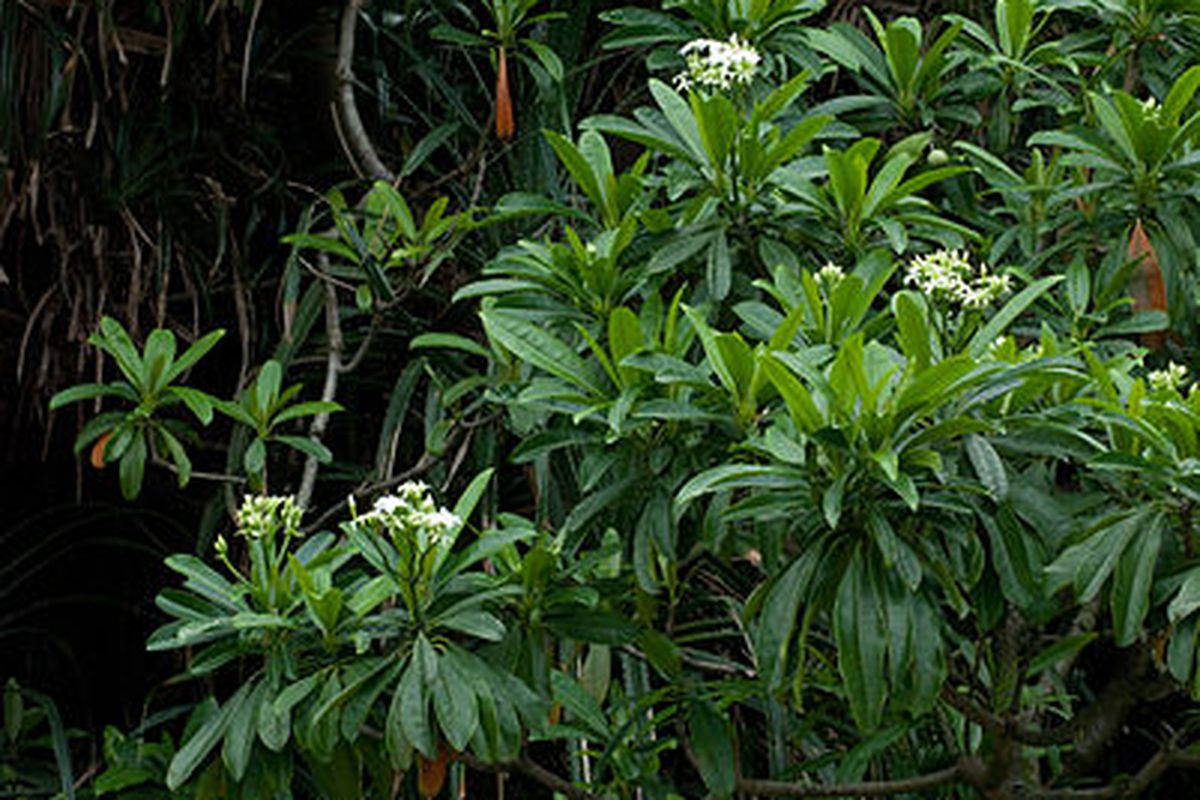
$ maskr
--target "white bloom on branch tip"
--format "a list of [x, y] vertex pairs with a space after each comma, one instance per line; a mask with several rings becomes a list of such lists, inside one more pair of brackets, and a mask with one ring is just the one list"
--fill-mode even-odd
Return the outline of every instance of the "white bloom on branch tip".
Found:
[[971, 264], [969, 256], [965, 251], [943, 249], [935, 252], [914, 257], [906, 267], [905, 284], [916, 288], [933, 301], [973, 310], [983, 309], [995, 302], [1012, 290], [1010, 276], [990, 273], [986, 265], [982, 265], [977, 269]]
[[1188, 380], [1188, 367], [1171, 361], [1164, 369], [1151, 371], [1146, 377], [1152, 391], [1177, 390]]
[[726, 91], [736, 84], [749, 84], [756, 73], [762, 56], [748, 43], [735, 34], [728, 40], [698, 39], [688, 42], [679, 51], [685, 58], [687, 69], [675, 77], [676, 86], [682, 90], [697, 88]]
[[820, 283], [830, 290], [837, 286], [845, 277], [845, 273], [841, 267], [831, 262], [827, 262], [817, 273], [817, 278]]

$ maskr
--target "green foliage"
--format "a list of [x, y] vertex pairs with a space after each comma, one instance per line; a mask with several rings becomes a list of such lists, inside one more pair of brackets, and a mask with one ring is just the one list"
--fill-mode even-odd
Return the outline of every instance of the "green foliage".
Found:
[[106, 317], [101, 320], [99, 331], [88, 340], [113, 359], [125, 379], [107, 384], [84, 384], [59, 392], [50, 401], [51, 410], [70, 403], [104, 397], [115, 397], [135, 405], [127, 412], [110, 412], [95, 417], [80, 431], [75, 444], [76, 454], [103, 436], [107, 436], [100, 448], [103, 462], [119, 462], [121, 490], [126, 499], [132, 499], [140, 493], [147, 460], [155, 453], [166, 452], [174, 463], [180, 487], [187, 486], [193, 467], [182, 442], [195, 436], [191, 427], [177, 420], [161, 418], [160, 411], [182, 403], [202, 425], [211, 423], [215, 399], [203, 391], [176, 384], [177, 380], [200, 360], [223, 335], [224, 331], [217, 330], [201, 338], [176, 359], [176, 337], [167, 330], [157, 329], [148, 336], [143, 350], [140, 354], [126, 331], [115, 319]]
[[[158, 595], [169, 621], [149, 640], [152, 650], [189, 650], [184, 678], [203, 679], [177, 747], [168, 733], [141, 756], [114, 730], [99, 790], [157, 785], [196, 796], [276, 796], [302, 780], [327, 797], [412, 793], [411, 773], [463, 753], [459, 767], [516, 770], [558, 792], [571, 782], [592, 797], [655, 798], [864, 793], [856, 782], [877, 779], [873, 794], [1066, 796], [1077, 790], [1152, 796], [1160, 765], [1193, 763], [1200, 682], [1200, 551], [1193, 516], [1200, 493], [1200, 393], [1194, 389], [1197, 93], [1200, 77], [1187, 4], [998, 0], [980, 15], [815, 23], [813, 2], [649, 3], [607, 11], [606, 49], [646, 47], [648, 72], [677, 70], [730, 49], [758, 48], [728, 85], [651, 77], [619, 102], [542, 118], [541, 168], [480, 203], [485, 171], [414, 213], [419, 190], [383, 183], [326, 193], [293, 236], [282, 345], [232, 403], [174, 384], [216, 338], [174, 360], [174, 338], [156, 330], [140, 355], [122, 327], [106, 319], [95, 342], [117, 360], [124, 382], [67, 389], [52, 405], [110, 396], [138, 407], [90, 422], [80, 447], [118, 426], [103, 455], [138, 470], [173, 422], [156, 412], [183, 402], [205, 423], [215, 408], [240, 425], [228, 451], [255, 491], [290, 485], [288, 460], [268, 461], [268, 441], [306, 455], [299, 500], [248, 496], [237, 519], [239, 537], [216, 539], [220, 571], [193, 554], [166, 560], [184, 583]], [[324, 298], [326, 395], [373, 408], [372, 395], [391, 386], [380, 424], [358, 420], [339, 433], [348, 453], [374, 432], [374, 461], [320, 476], [329, 498], [350, 492], [349, 514], [311, 485], [332, 454], [320, 438], [335, 401], [298, 402], [282, 375], [297, 368]], [[529, 1], [487, 3], [492, 28], [436, 27], [437, 41], [525, 48], [549, 98], [584, 68], [541, 42], [541, 33], [573, 20]], [[1161, 261], [1167, 308], [1130, 294], [1131, 274]], [[410, 479], [420, 474], [461, 498], [450, 512]], [[454, 134], [434, 132], [409, 157], [418, 165]], [[1147, 728], [1113, 697], [1144, 699]], [[343, 330], [358, 338], [360, 354], [343, 360]], [[309, 436], [289, 435], [286, 424], [312, 417]], [[1149, 229], [1148, 245], [1129, 236], [1136, 221]]]
[[266, 484], [267, 455], [266, 444], [271, 441], [278, 442], [312, 457], [326, 464], [333, 458], [328, 448], [315, 439], [280, 433], [278, 429], [293, 420], [341, 410], [341, 406], [331, 401], [314, 401], [292, 402], [303, 387], [298, 384], [281, 389], [282, 367], [277, 361], [269, 360], [262, 366], [254, 383], [241, 392], [236, 402], [214, 400], [215, 407], [224, 414], [252, 430], [254, 437], [243, 453], [242, 465], [254, 488], [263, 488]]

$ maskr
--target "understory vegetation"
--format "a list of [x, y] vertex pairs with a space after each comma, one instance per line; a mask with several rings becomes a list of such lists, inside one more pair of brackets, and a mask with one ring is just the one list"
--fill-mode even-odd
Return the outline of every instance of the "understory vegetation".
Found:
[[[0, 0], [0, 328], [10, 487], [37, 460], [62, 490], [13, 491], [0, 566], [0, 798], [569, 798], [573, 800], [806, 797], [1171, 798], [1190, 796], [1200, 758], [1200, 395], [1196, 378], [1200, 289], [1200, 4], [1189, 0], [979, 0], [901, 5], [803, 0], [345, 0], [92, 3]], [[47, 609], [113, 608], [88, 623], [103, 652], [77, 646]], [[106, 705], [97, 713], [72, 690], [94, 672]]]

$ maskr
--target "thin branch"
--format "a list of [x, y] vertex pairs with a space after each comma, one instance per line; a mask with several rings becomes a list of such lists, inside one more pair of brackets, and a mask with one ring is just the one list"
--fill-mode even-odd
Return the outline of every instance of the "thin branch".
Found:
[[1078, 730], [1078, 725], [1073, 721], [1048, 730], [1036, 730], [1019, 725], [1015, 721], [1002, 719], [974, 702], [968, 696], [958, 693], [953, 687], [946, 685], [942, 692], [942, 699], [962, 714], [964, 718], [988, 732], [1016, 740], [1021, 743], [1033, 746], [1046, 746], [1067, 744], [1072, 741]]
[[472, 768], [479, 771], [502, 773], [513, 770], [521, 772], [544, 786], [573, 800], [599, 800], [598, 796], [587, 790], [577, 786], [566, 779], [535, 762], [526, 756], [522, 756], [516, 761], [499, 764], [491, 764], [480, 760], [472, 754], [464, 752], [456, 757]]
[[784, 797], [809, 798], [832, 797], [891, 797], [908, 792], [917, 792], [964, 781], [966, 776], [962, 763], [938, 771], [922, 775], [888, 781], [872, 781], [829, 785], [825, 786], [793, 782], [758, 779], [738, 778], [736, 786], [738, 792], [765, 797]]
[[[193, 470], [190, 474], [190, 478], [218, 482], [233, 484], [242, 484], [246, 482], [245, 477], [221, 473], [215, 473]], [[172, 462], [155, 455], [152, 459], [152, 463], [156, 466], [162, 467], [168, 471], [177, 475], [179, 474], [178, 467]]]
[[[341, 357], [343, 343], [336, 290], [331, 284], [325, 283], [326, 298], [325, 309], [327, 336], [327, 362], [325, 379], [321, 398], [322, 402], [333, 402], [336, 396], [342, 366]], [[306, 457], [300, 488], [297, 494], [297, 504], [302, 508], [307, 507], [312, 497], [320, 462], [315, 455], [310, 454]], [[309, 438], [319, 444], [329, 423], [330, 413], [326, 411], [321, 411], [313, 417], [309, 430]], [[322, 268], [328, 271], [327, 257], [321, 252]]]
[[[382, 489], [391, 488], [422, 474], [429, 469], [437, 462], [438, 458], [431, 456], [427, 453], [423, 453], [417, 463], [407, 470], [384, 481], [362, 484], [349, 496], [356, 498], [373, 493]], [[310, 524], [305, 529], [306, 533], [317, 530], [329, 520], [349, 505], [349, 497], [340, 501], [324, 511]]]
[[1040, 800], [1105, 800], [1121, 798], [1137, 798], [1142, 796], [1151, 785], [1172, 768], [1200, 770], [1200, 756], [1167, 748], [1164, 748], [1149, 759], [1138, 772], [1126, 781], [1121, 781], [1108, 786], [1088, 789], [1053, 789], [1043, 790], [1033, 795]]
[[366, 0], [347, 0], [341, 19], [336, 65], [337, 99], [335, 106], [335, 118], [350, 147], [355, 160], [368, 177], [394, 183], [398, 181], [397, 177], [381, 160], [365, 129], [355, 101], [353, 63], [357, 17]]

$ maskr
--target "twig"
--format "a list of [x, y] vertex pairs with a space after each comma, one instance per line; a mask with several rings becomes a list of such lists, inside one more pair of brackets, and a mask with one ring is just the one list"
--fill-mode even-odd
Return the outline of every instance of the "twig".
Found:
[[1142, 796], [1148, 788], [1166, 772], [1173, 768], [1190, 769], [1200, 769], [1200, 756], [1165, 747], [1149, 759], [1137, 773], [1127, 781], [1115, 783], [1105, 787], [1086, 789], [1049, 789], [1038, 792], [1032, 795], [1040, 800], [1107, 800], [1111, 798], [1137, 798]]
[[525, 755], [515, 761], [498, 764], [491, 764], [480, 760], [470, 753], [462, 753], [457, 757], [471, 768], [480, 771], [502, 773], [512, 770], [521, 772], [544, 786], [573, 800], [599, 800], [598, 796], [587, 790], [577, 786], [566, 779], [535, 762]]
[[[190, 474], [191, 478], [231, 484], [241, 484], [247, 482], [244, 477], [234, 475], [193, 470]], [[178, 469], [174, 463], [159, 456], [155, 455], [151, 462], [155, 465], [162, 467], [178, 476], [179, 473]]]
[[828, 785], [824, 786], [794, 782], [740, 778], [736, 782], [737, 791], [747, 794], [768, 797], [800, 797], [807, 798], [830, 797], [891, 797], [908, 792], [917, 792], [964, 781], [966, 776], [963, 764], [959, 763], [947, 768], [923, 775], [888, 781], [873, 781]]
[[350, 497], [357, 498], [384, 489], [393, 487], [411, 479], [427, 471], [438, 459], [425, 452], [413, 467], [385, 481], [361, 485], [346, 498], [340, 501], [324, 511], [309, 525], [305, 529], [306, 533], [317, 530], [336, 514], [349, 505]]
[[[336, 289], [330, 283], [325, 283], [326, 300], [325, 307], [327, 338], [327, 362], [325, 379], [321, 398], [322, 402], [332, 402], [336, 396], [342, 366], [341, 357], [343, 342]], [[309, 454], [306, 458], [300, 486], [297, 496], [297, 504], [302, 508], [307, 507], [312, 497], [320, 462], [315, 455]], [[309, 438], [319, 445], [329, 422], [330, 412], [322, 411], [313, 416], [309, 429]], [[323, 252], [319, 255], [323, 270], [328, 271], [327, 256]]]
[[341, 20], [337, 54], [335, 77], [337, 84], [337, 101], [335, 105], [335, 119], [339, 124], [339, 129], [346, 137], [355, 160], [368, 177], [394, 183], [398, 183], [398, 178], [381, 160], [365, 129], [355, 101], [353, 63], [357, 17], [366, 0], [347, 0]]
[[250, 19], [243, 51], [241, 83], [241, 101], [244, 107], [247, 100], [250, 63], [253, 42], [264, 0], [255, 0]]
[[1047, 730], [1038, 730], [1022, 727], [1014, 721], [1002, 719], [977, 704], [965, 695], [957, 692], [953, 687], [946, 685], [941, 694], [943, 700], [962, 714], [965, 719], [990, 733], [1014, 739], [1023, 744], [1034, 746], [1045, 746], [1067, 744], [1072, 740], [1076, 733], [1078, 726], [1072, 722]]

